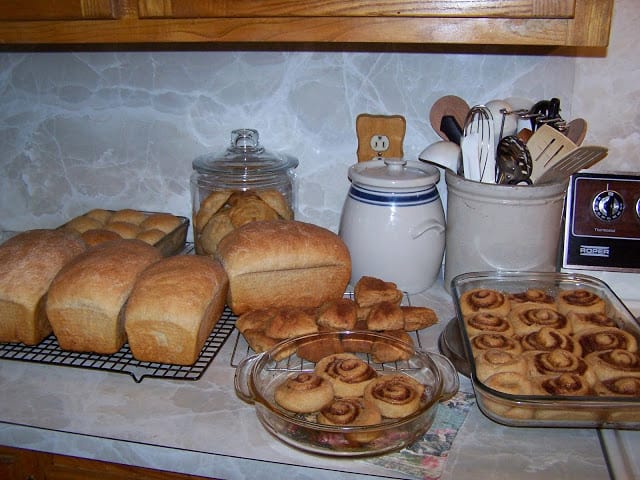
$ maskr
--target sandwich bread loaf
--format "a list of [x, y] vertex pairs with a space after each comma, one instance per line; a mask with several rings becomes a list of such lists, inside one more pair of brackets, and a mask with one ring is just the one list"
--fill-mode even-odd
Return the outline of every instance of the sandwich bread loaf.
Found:
[[224, 308], [228, 286], [227, 276], [219, 262], [205, 256], [182, 255], [167, 258], [155, 263], [143, 271], [138, 278], [125, 308], [125, 329], [133, 357], [142, 361], [184, 365], [192, 365], [196, 361], [205, 342], [222, 313]]
[[93, 247], [76, 257], [61, 270], [52, 282], [47, 298], [46, 311], [61, 349], [66, 350], [104, 354], [116, 353], [125, 343], [126, 338], [122, 311], [138, 276], [145, 268], [162, 257], [159, 250], [139, 240], [127, 240], [123, 239], [104, 243]]
[[68, 262], [86, 249], [86, 245], [77, 234], [62, 230], [37, 229], [21, 233], [0, 245], [0, 342], [21, 342], [27, 345], [39, 344], [52, 330], [44, 309], [46, 294], [53, 279], [60, 269]]

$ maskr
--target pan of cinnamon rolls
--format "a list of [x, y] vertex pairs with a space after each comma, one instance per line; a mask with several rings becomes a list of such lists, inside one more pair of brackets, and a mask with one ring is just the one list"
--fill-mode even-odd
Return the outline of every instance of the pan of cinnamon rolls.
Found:
[[587, 427], [640, 429], [640, 327], [636, 319], [605, 283], [593, 276], [564, 273], [475, 272], [460, 275], [452, 280], [452, 292], [462, 341], [479, 407], [490, 418], [500, 423], [513, 426]]
[[[412, 443], [430, 428], [439, 404], [456, 394], [459, 384], [458, 375], [454, 367], [444, 356], [415, 349], [413, 345], [386, 333], [370, 331], [323, 331], [294, 337], [279, 343], [265, 351], [245, 358], [236, 368], [235, 381], [236, 394], [243, 400], [254, 405], [258, 418], [267, 431], [288, 445], [317, 454], [344, 457], [376, 455], [400, 449]], [[399, 354], [393, 361], [381, 363], [374, 358], [373, 347], [384, 343]]]

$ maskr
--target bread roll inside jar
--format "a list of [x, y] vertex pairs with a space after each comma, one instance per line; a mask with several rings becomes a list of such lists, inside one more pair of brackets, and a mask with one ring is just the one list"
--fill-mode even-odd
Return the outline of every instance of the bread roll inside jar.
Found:
[[195, 246], [198, 254], [213, 255], [219, 242], [226, 234], [251, 221], [281, 219], [290, 220], [294, 218], [296, 189], [295, 184], [295, 169], [298, 165], [298, 161], [295, 157], [268, 151], [260, 144], [258, 131], [253, 129], [239, 129], [231, 131], [231, 145], [223, 152], [206, 154], [196, 158], [193, 162], [193, 172], [191, 177], [192, 221]]

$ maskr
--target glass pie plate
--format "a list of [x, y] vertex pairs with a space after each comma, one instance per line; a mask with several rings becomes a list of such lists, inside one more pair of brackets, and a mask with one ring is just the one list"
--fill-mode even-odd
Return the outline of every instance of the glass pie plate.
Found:
[[[285, 340], [267, 351], [246, 358], [236, 367], [235, 380], [236, 393], [242, 400], [255, 405], [257, 417], [267, 431], [286, 444], [308, 452], [332, 456], [351, 457], [376, 455], [400, 449], [412, 443], [426, 432], [432, 424], [439, 403], [452, 397], [458, 391], [459, 381], [456, 370], [446, 357], [417, 350], [412, 346], [397, 339], [380, 333], [355, 331], [315, 333]], [[353, 353], [375, 370], [378, 376], [399, 373], [410, 376], [425, 387], [417, 410], [409, 415], [395, 419], [383, 418], [381, 422], [371, 426], [337, 426], [318, 423], [315, 413], [307, 414], [294, 413], [281, 407], [274, 399], [276, 387], [288, 378], [304, 372], [313, 372], [316, 363], [306, 359], [305, 349], [321, 347], [322, 355], [314, 354], [318, 362], [324, 357], [337, 353]], [[383, 363], [375, 363], [369, 350], [374, 342], [383, 342], [403, 353], [405, 360]]]
[[[566, 312], [568, 328], [567, 336], [579, 345], [580, 351], [575, 356], [562, 354], [558, 356], [581, 362], [581, 378], [589, 378], [587, 391], [579, 394], [556, 394], [534, 388], [548, 379], [559, 378], [563, 373], [574, 374], [579, 370], [572, 371], [570, 362], [564, 363], [551, 373], [547, 369], [542, 376], [532, 362], [539, 362], [542, 355], [547, 355], [543, 348], [515, 353], [526, 358], [525, 371], [518, 370], [524, 377], [511, 377], [510, 382], [515, 378], [528, 386], [527, 380], [535, 382], [532, 390], [522, 393], [521, 386], [516, 383], [491, 387], [492, 381], [487, 371], [479, 375], [480, 368], [486, 367], [481, 358], [477, 340], [478, 331], [472, 331], [465, 319], [462, 305], [468, 302], [464, 297], [466, 292], [481, 290], [503, 294], [507, 299], [513, 299], [513, 294], [520, 294], [529, 290], [540, 291], [552, 297], [555, 305], [559, 305], [558, 296], [563, 291], [582, 291], [587, 297], [594, 293], [604, 301], [604, 314], [616, 324], [612, 328], [618, 328], [632, 335], [636, 340], [640, 339], [640, 327], [634, 317], [606, 283], [592, 276], [571, 273], [505, 272], [473, 272], [457, 276], [452, 281], [452, 295], [465, 354], [469, 362], [470, 373], [479, 408], [489, 418], [499, 423], [512, 426], [640, 429], [640, 355], [633, 346], [628, 347], [631, 353], [623, 355], [623, 363], [616, 372], [605, 378], [594, 369], [591, 353], [606, 356], [618, 350], [602, 346], [588, 346], [584, 336], [579, 332], [573, 332], [571, 313]], [[626, 394], [603, 392], [601, 386], [604, 381], [609, 382], [625, 381]], [[514, 327], [514, 312], [516, 301], [510, 300], [510, 312], [498, 315], [508, 319]], [[508, 335], [522, 346], [524, 336], [521, 329], [519, 334], [514, 331]], [[513, 366], [502, 370], [509, 371], [508, 376], [517, 369]], [[465, 309], [468, 317], [474, 315]], [[543, 307], [536, 303], [533, 308]], [[549, 347], [550, 352], [557, 347]]]

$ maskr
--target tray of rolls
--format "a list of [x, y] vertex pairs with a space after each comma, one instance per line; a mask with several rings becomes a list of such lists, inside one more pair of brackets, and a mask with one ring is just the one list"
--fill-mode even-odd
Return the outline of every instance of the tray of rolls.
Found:
[[563, 273], [474, 272], [457, 276], [452, 282], [452, 292], [464, 353], [469, 363], [469, 371], [479, 407], [484, 414], [496, 422], [511, 426], [640, 429], [640, 354], [638, 350], [640, 327], [636, 319], [606, 284], [598, 279], [587, 275]]
[[127, 208], [118, 210], [110, 210], [95, 208], [73, 218], [59, 228], [71, 230], [79, 234], [86, 243], [91, 246], [111, 240], [121, 239], [139, 239], [159, 249], [163, 256], [169, 256], [180, 252], [185, 246], [189, 222], [188, 218], [164, 212], [151, 212]]

